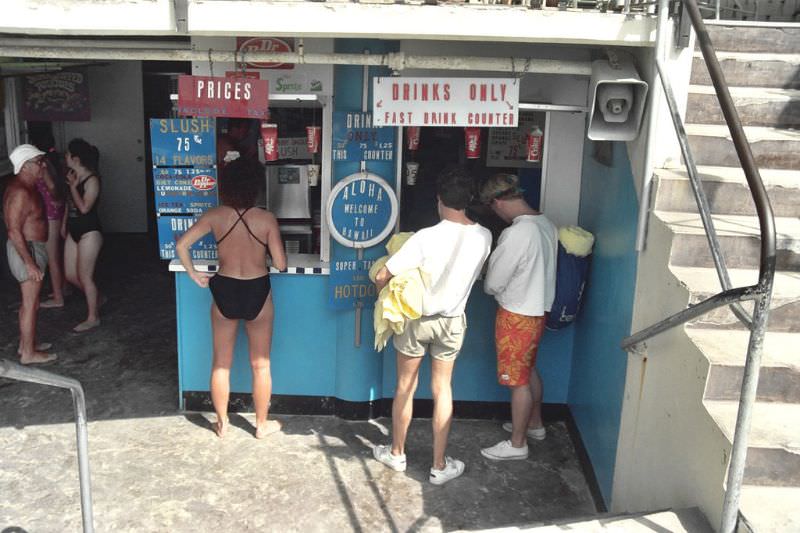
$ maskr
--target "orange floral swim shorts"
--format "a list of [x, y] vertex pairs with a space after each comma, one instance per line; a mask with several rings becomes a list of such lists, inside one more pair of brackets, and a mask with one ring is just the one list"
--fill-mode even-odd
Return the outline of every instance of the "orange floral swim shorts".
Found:
[[545, 316], [539, 316], [533, 317], [514, 313], [498, 306], [496, 317], [495, 336], [498, 364], [497, 371], [498, 381], [501, 385], [510, 386], [528, 385], [530, 379], [530, 374], [535, 364], [539, 345], [545, 326]]

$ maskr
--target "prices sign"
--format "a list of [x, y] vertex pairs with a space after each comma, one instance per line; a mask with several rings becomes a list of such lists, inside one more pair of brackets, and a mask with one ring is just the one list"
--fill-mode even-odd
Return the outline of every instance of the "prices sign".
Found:
[[156, 214], [200, 214], [218, 205], [218, 191], [216, 173], [216, 169], [206, 168], [153, 168]]
[[214, 117], [233, 117], [259, 119], [265, 119], [269, 118], [268, 101], [268, 80], [238, 77], [233, 78], [225, 77], [211, 77], [180, 75], [178, 82], [178, 114], [185, 116]]
[[517, 127], [519, 108], [519, 80], [514, 78], [505, 79], [493, 78], [427, 78], [375, 77], [373, 83], [373, 122], [375, 126], [442, 126], [465, 127]]
[[151, 148], [153, 166], [164, 167], [171, 167], [194, 166], [208, 168], [215, 166], [216, 151], [215, 120], [208, 118], [177, 119], [173, 118], [150, 119]]

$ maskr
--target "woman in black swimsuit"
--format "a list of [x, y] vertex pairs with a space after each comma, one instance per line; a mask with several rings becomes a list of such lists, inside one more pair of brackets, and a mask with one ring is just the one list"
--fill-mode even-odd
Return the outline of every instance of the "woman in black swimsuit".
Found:
[[62, 235], [65, 239], [64, 261], [65, 275], [68, 282], [82, 290], [86, 298], [88, 312], [86, 320], [75, 327], [72, 331], [81, 332], [101, 325], [98, 310], [100, 296], [94, 280], [94, 272], [98, 255], [103, 244], [98, 208], [100, 188], [100, 179], [98, 173], [99, 154], [98, 149], [82, 139], [74, 139], [69, 143], [65, 159], [69, 169], [67, 173], [67, 183], [69, 187], [68, 206], [62, 224]]
[[[276, 218], [271, 213], [254, 207], [260, 183], [265, 179], [264, 167], [258, 161], [239, 159], [225, 165], [220, 185], [219, 193], [221, 206], [207, 211], [195, 223], [178, 241], [176, 251], [189, 276], [201, 287], [210, 287], [213, 298], [211, 313], [214, 349], [211, 382], [211, 397], [217, 417], [215, 431], [221, 438], [225, 432], [228, 420], [229, 378], [239, 320], [245, 320], [253, 379], [253, 396], [256, 415], [256, 437], [261, 438], [279, 429], [280, 425], [275, 420], [267, 421], [268, 410], [271, 393], [270, 354], [274, 312], [266, 259], [267, 252], [271, 257], [273, 266], [280, 270], [286, 269], [286, 259]], [[219, 269], [214, 277], [194, 270], [189, 251], [190, 246], [211, 231], [218, 242]]]

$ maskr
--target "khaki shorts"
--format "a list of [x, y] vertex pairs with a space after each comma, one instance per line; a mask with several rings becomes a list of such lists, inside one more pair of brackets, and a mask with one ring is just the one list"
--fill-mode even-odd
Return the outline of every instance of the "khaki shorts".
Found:
[[[20, 283], [27, 281], [28, 277], [28, 272], [23, 260], [10, 240], [6, 240], [6, 244], [8, 265], [11, 272], [15, 279]], [[46, 269], [48, 261], [48, 256], [45, 242], [27, 241], [26, 245], [38, 268], [44, 273]]]
[[439, 315], [424, 317], [408, 322], [403, 334], [393, 336], [393, 343], [396, 350], [410, 357], [422, 357], [428, 350], [433, 358], [444, 361], [452, 361], [456, 359], [462, 347], [466, 330], [466, 317], [463, 313], [460, 317], [446, 317]]

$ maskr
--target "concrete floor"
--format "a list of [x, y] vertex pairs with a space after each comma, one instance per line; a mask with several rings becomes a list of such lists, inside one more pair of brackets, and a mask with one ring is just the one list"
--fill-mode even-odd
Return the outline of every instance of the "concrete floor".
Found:
[[[497, 421], [455, 420], [447, 453], [467, 462], [465, 476], [439, 488], [427, 483], [431, 436], [429, 420], [414, 421], [408, 443], [409, 470], [405, 473], [395, 473], [371, 458], [371, 445], [388, 442], [389, 420], [350, 422], [333, 417], [284, 416], [284, 431], [260, 442], [252, 436], [252, 415], [232, 415], [230, 433], [221, 441], [210, 431], [209, 414], [178, 412], [173, 282], [164, 264], [155, 259], [156, 245], [142, 237], [110, 237], [102, 255], [97, 278], [109, 301], [102, 311], [103, 327], [85, 334], [70, 333], [85, 311], [80, 297], [71, 296], [65, 309], [40, 311], [40, 340], [52, 342], [61, 359], [46, 369], [80, 380], [86, 389], [95, 523], [97, 531], [434, 531], [494, 528], [592, 516], [596, 511], [564, 423], [550, 424], [546, 441], [532, 443], [529, 460], [497, 463], [483, 459], [478, 449], [505, 437]], [[0, 531], [55, 532], [80, 530], [81, 519], [72, 405], [68, 391], [0, 379]], [[15, 282], [0, 278], [0, 357], [16, 360], [17, 327], [14, 305], [19, 296]]]

